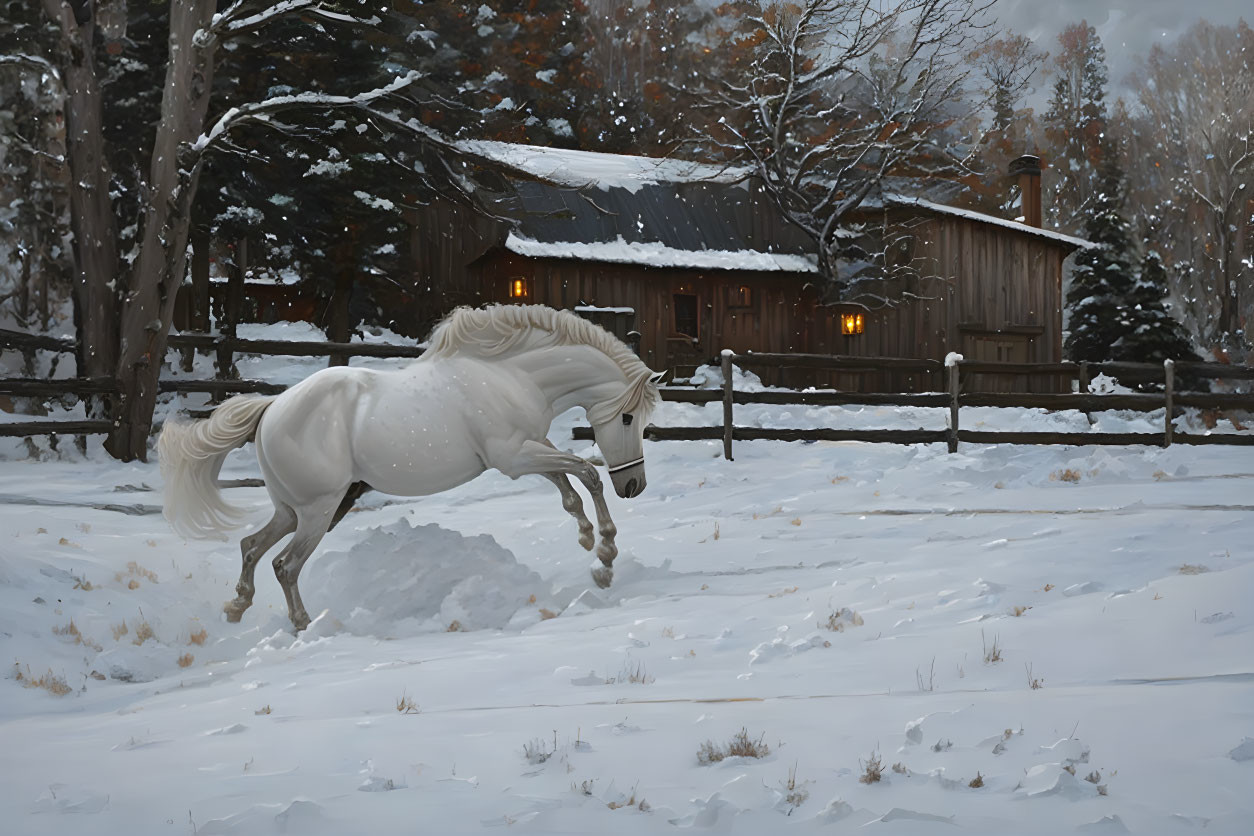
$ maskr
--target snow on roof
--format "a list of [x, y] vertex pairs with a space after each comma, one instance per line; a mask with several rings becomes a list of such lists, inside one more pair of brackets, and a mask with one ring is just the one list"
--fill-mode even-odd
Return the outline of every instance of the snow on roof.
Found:
[[505, 166], [553, 184], [574, 188], [597, 187], [601, 189], [622, 188], [634, 193], [643, 186], [663, 183], [706, 181], [722, 183], [732, 183], [745, 179], [749, 170], [671, 158], [659, 158], [553, 148], [493, 141], [466, 140], [458, 143], [458, 147], [467, 153], [489, 159]]
[[806, 256], [754, 251], [698, 250], [679, 249], [653, 242], [627, 242], [620, 234], [615, 241], [586, 243], [582, 242], [540, 242], [510, 233], [504, 247], [509, 251], [523, 256], [573, 259], [663, 267], [697, 269], [742, 270], [769, 272], [793, 272], [816, 273], [817, 269], [815, 262]]
[[[942, 214], [970, 219], [1046, 238], [1078, 248], [1090, 248], [1098, 245], [1084, 239], [1006, 219], [970, 210], [899, 194], [885, 195], [885, 201], [891, 205], [902, 207], [916, 207]], [[865, 204], [867, 208], [871, 208], [869, 204]]]

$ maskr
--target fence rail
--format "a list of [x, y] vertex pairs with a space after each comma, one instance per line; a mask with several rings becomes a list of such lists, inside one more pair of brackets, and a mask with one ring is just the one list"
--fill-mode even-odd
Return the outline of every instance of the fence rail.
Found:
[[[1183, 368], [1192, 378], [1254, 379], [1254, 368], [1214, 363], [1071, 363], [1025, 364], [958, 360], [947, 365], [949, 392], [914, 394], [834, 392], [741, 391], [733, 389], [733, 365], [790, 366], [794, 357], [810, 368], [875, 371], [893, 368], [937, 371], [945, 366], [933, 361], [815, 355], [756, 354], [740, 355], [724, 350], [721, 361], [724, 382], [721, 390], [662, 390], [663, 401], [696, 404], [723, 402], [723, 425], [700, 427], [646, 427], [647, 440], [723, 440], [725, 458], [732, 460], [734, 442], [756, 440], [799, 441], [850, 441], [909, 444], [944, 442], [955, 453], [960, 443], [1048, 445], [1119, 445], [1222, 444], [1254, 447], [1254, 435], [1178, 433], [1172, 425], [1177, 406], [1219, 409], [1254, 409], [1254, 395], [1174, 391], [1175, 373]], [[809, 405], [817, 406], [866, 405], [949, 407], [948, 427], [942, 430], [845, 430], [830, 428], [796, 429], [741, 427], [734, 423], [734, 406], [750, 404]], [[964, 430], [959, 425], [961, 407], [1029, 408], [1096, 412], [1114, 409], [1147, 412], [1164, 409], [1163, 433], [1006, 432]], [[1070, 375], [1086, 384], [1095, 373], [1117, 373], [1140, 382], [1162, 382], [1163, 392], [1100, 394], [962, 392], [962, 374]], [[575, 427], [575, 439], [593, 439], [591, 427]]]
[[[954, 452], [960, 443], [993, 444], [1147, 445], [1194, 444], [1254, 445], [1254, 435], [1177, 433], [1171, 425], [1176, 407], [1254, 410], [1254, 394], [1229, 394], [1175, 390], [1176, 375], [1192, 380], [1211, 378], [1254, 381], [1254, 367], [1198, 362], [1165, 363], [998, 363], [962, 360], [948, 364], [928, 359], [761, 353], [737, 354], [725, 350], [721, 356], [724, 384], [720, 390], [662, 388], [663, 401], [697, 404], [723, 402], [723, 421], [719, 427], [646, 427], [645, 437], [654, 440], [723, 440], [725, 456], [731, 460], [734, 441], [771, 440], [802, 441], [855, 441], [908, 444], [946, 442]], [[226, 379], [235, 352], [279, 356], [417, 358], [425, 349], [416, 345], [251, 340], [205, 333], [171, 334], [168, 343], [171, 351], [218, 351], [219, 377], [212, 380], [164, 379], [159, 382], [160, 391], [170, 393], [207, 393], [217, 397], [238, 393], [277, 394], [287, 386], [260, 380]], [[901, 407], [950, 407], [947, 429], [778, 429], [735, 426], [734, 406], [752, 404], [815, 406], [867, 405]], [[911, 371], [948, 375], [948, 391], [916, 394], [825, 391], [745, 391], [733, 389], [733, 367], [802, 367], [856, 373]], [[1030, 408], [1094, 412], [1114, 409], [1147, 412], [1166, 409], [1162, 433], [993, 432], [962, 429], [958, 424], [961, 407]], [[1139, 383], [1160, 383], [1164, 391], [1119, 394], [962, 392], [963, 374], [1060, 375], [1079, 381], [1083, 389], [1099, 373]], [[0, 378], [0, 395], [43, 398], [73, 395], [107, 395], [117, 392], [112, 378], [76, 378], [58, 379]], [[112, 426], [107, 419], [29, 421], [0, 423], [0, 436], [108, 433]], [[0, 349], [75, 351], [74, 340], [0, 329]], [[575, 438], [592, 438], [590, 427], [576, 428]]]

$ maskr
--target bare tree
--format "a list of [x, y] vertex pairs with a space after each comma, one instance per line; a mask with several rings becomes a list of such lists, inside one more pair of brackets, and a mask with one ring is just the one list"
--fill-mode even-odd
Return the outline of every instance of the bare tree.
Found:
[[1188, 323], [1206, 346], [1246, 354], [1252, 346], [1246, 323], [1254, 310], [1254, 32], [1244, 21], [1234, 26], [1217, 26], [1204, 22], [1195, 25], [1171, 48], [1154, 47], [1137, 76], [1138, 112], [1134, 113], [1133, 160], [1140, 184], [1139, 202], [1148, 207], [1162, 231], [1158, 245], [1167, 252], [1176, 297], [1183, 301]]
[[1004, 132], [1010, 127], [1019, 101], [1030, 90], [1032, 80], [1048, 56], [1046, 52], [1038, 49], [1033, 41], [1020, 34], [1008, 34], [1001, 37], [988, 41], [975, 49], [970, 58], [987, 84], [986, 93], [991, 97], [993, 108], [993, 130]]
[[756, 53], [743, 76], [723, 80], [717, 91], [716, 105], [729, 113], [715, 137], [729, 157], [747, 164], [788, 219], [814, 241], [820, 272], [832, 290], [840, 285], [838, 270], [847, 219], [890, 175], [935, 176], [960, 172], [963, 154], [950, 147], [947, 129], [960, 122], [962, 106], [968, 101], [966, 57], [988, 36], [985, 15], [991, 3], [983, 0], [906, 0], [888, 5], [867, 0], [806, 0], [800, 3], [776, 3], [754, 18]]

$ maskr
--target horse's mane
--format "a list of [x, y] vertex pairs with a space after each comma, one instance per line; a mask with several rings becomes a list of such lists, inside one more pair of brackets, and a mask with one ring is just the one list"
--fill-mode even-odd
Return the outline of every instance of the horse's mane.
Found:
[[427, 356], [441, 357], [464, 352], [486, 357], [502, 355], [521, 348], [542, 345], [586, 345], [599, 350], [616, 363], [629, 382], [625, 394], [597, 411], [613, 414], [621, 412], [652, 411], [658, 400], [657, 388], [649, 379], [654, 373], [619, 339], [603, 328], [571, 312], [538, 305], [508, 305], [496, 304], [477, 309], [464, 306], [456, 308], [438, 324], [432, 332]]

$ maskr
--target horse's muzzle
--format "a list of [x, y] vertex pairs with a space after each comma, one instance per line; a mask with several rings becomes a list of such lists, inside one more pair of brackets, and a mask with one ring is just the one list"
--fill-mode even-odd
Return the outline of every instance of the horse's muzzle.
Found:
[[643, 461], [637, 461], [614, 467], [609, 468], [610, 477], [616, 493], [623, 498], [633, 498], [639, 495], [645, 490], [646, 480]]

